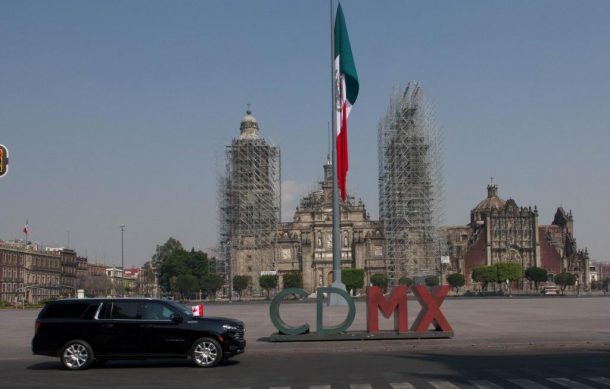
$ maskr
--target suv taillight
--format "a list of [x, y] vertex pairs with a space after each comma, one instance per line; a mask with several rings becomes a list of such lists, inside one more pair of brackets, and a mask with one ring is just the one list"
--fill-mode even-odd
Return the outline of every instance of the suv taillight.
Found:
[[40, 320], [36, 320], [35, 323], [35, 334], [37, 334], [39, 329], [41, 325], [41, 324]]

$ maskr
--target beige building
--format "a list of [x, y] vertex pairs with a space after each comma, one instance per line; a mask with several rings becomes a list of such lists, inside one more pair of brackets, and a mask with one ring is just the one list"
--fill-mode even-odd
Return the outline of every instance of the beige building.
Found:
[[[261, 274], [277, 274], [279, 278], [279, 287], [283, 286], [282, 275], [290, 271], [300, 271], [303, 275], [304, 290], [312, 292], [318, 287], [330, 285], [332, 281], [333, 260], [332, 247], [332, 166], [328, 160], [324, 166], [324, 180], [320, 182], [320, 188], [302, 198], [294, 214], [292, 222], [282, 223], [277, 227], [273, 247], [263, 250], [245, 245], [234, 251], [234, 274], [250, 276], [253, 282], [252, 289], [255, 296], [261, 292], [257, 282]], [[385, 272], [384, 254], [384, 241], [380, 223], [369, 218], [364, 205], [361, 201], [356, 202], [351, 195], [341, 204], [340, 234], [341, 238], [341, 268], [359, 268], [365, 270], [367, 284], [371, 274]], [[265, 258], [265, 261], [257, 261], [256, 258]]]
[[[302, 271], [304, 288], [311, 292], [317, 287], [331, 285], [333, 278], [332, 218], [332, 166], [328, 159], [324, 166], [324, 179], [320, 184], [320, 188], [302, 198], [294, 214], [292, 223], [281, 223], [276, 241], [276, 269], [280, 276], [287, 271], [296, 270]], [[345, 201], [340, 203], [341, 268], [364, 268], [366, 276], [365, 283], [366, 285], [371, 275], [385, 272], [384, 254], [384, 241], [380, 223], [369, 218], [364, 204], [360, 201], [356, 202], [351, 195]]]
[[76, 276], [78, 263], [76, 254], [72, 249], [58, 248], [46, 248], [33, 244], [26, 244], [22, 242], [0, 242], [0, 300], [13, 303], [24, 302], [35, 304], [47, 299], [63, 297], [74, 296], [76, 284]]

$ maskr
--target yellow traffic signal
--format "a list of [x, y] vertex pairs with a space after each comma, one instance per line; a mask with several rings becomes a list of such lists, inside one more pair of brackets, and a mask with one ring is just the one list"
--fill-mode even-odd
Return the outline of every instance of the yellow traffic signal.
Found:
[[0, 177], [3, 176], [7, 173], [8, 167], [8, 149], [4, 146], [0, 144]]

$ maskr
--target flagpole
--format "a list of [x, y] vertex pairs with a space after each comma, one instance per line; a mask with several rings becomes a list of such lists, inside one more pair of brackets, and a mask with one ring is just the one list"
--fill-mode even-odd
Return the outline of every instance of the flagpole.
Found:
[[[341, 260], [340, 215], [337, 170], [337, 119], [336, 115], [337, 99], [335, 56], [333, 19], [334, 4], [333, 0], [330, 0], [330, 6], [331, 56], [331, 74], [332, 106], [331, 112], [332, 120], [332, 153], [333, 189], [332, 193], [333, 205], [333, 224], [332, 235], [333, 257], [333, 270], [334, 280], [332, 287], [344, 290], [346, 289], [341, 279]], [[347, 305], [347, 302], [341, 297], [335, 293], [329, 293], [329, 305]]]

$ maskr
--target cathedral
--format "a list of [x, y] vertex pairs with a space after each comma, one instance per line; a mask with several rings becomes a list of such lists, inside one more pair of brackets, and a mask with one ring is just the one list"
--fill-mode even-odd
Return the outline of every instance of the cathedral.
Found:
[[[332, 284], [333, 259], [332, 240], [332, 165], [328, 159], [324, 165], [324, 179], [320, 184], [320, 189], [308, 194], [302, 198], [294, 214], [292, 222], [282, 223], [278, 229], [276, 249], [276, 268], [280, 275], [288, 271], [302, 271], [304, 288], [311, 291], [318, 287]], [[384, 241], [380, 222], [371, 220], [366, 211], [364, 204], [360, 201], [356, 202], [352, 196], [348, 196], [346, 200], [340, 204], [341, 267], [365, 269], [365, 283], [373, 273], [385, 273]]]
[[[250, 292], [255, 296], [262, 293], [257, 280], [262, 275], [278, 275], [281, 287], [283, 274], [292, 271], [302, 271], [304, 289], [311, 291], [318, 287], [332, 284], [332, 165], [329, 159], [323, 164], [323, 179], [319, 184], [319, 189], [304, 196], [297, 207], [292, 222], [281, 223], [279, 213], [279, 149], [267, 143], [260, 135], [259, 123], [248, 110], [240, 125], [240, 135], [227, 147], [225, 176], [220, 179], [219, 213], [220, 217], [219, 270], [229, 276], [230, 284], [234, 275], [245, 275], [251, 278]], [[350, 196], [341, 204], [340, 234], [341, 238], [341, 267], [346, 268], [358, 268], [366, 270], [366, 283], [372, 274], [385, 272], [384, 239], [380, 223], [370, 219], [362, 202]]]
[[[290, 222], [281, 222], [280, 208], [280, 149], [268, 143], [261, 137], [258, 122], [248, 110], [240, 125], [240, 134], [226, 150], [226, 173], [220, 180], [219, 214], [220, 218], [220, 239], [218, 253], [219, 272], [226, 274], [232, 291], [232, 278], [237, 275], [249, 276], [251, 281], [248, 293], [255, 297], [263, 294], [258, 281], [261, 275], [278, 275], [279, 287], [283, 288], [283, 274], [295, 271], [302, 272], [304, 289], [313, 292], [317, 287], [331, 285], [333, 270], [332, 227], [332, 165], [329, 157], [323, 165], [323, 177], [317, 190], [302, 196]], [[542, 267], [552, 275], [566, 271], [577, 273], [581, 284], [587, 286], [589, 278], [588, 252], [577, 250], [574, 234], [572, 213], [559, 206], [551, 225], [539, 225], [537, 208], [518, 206], [514, 199], [504, 200], [498, 196], [498, 186], [492, 182], [487, 187], [487, 196], [472, 209], [468, 226], [442, 227], [438, 245], [450, 259], [450, 265], [441, 264], [440, 254], [436, 264], [425, 263], [426, 268], [408, 269], [403, 275], [416, 278], [432, 274], [442, 276], [452, 272], [464, 273], [467, 287], [472, 284], [471, 274], [474, 268], [506, 261], [517, 261], [525, 269], [532, 266]], [[371, 220], [363, 203], [349, 195], [340, 205], [341, 268], [362, 268], [365, 273], [365, 285], [369, 283], [371, 275], [379, 273], [388, 275], [392, 284], [397, 282], [391, 277], [393, 270], [388, 247], [392, 247], [387, 238], [383, 220]], [[422, 258], [413, 258], [415, 263]]]
[[557, 209], [552, 225], [539, 225], [537, 207], [519, 207], [513, 199], [504, 200], [499, 197], [497, 184], [491, 183], [487, 187], [487, 197], [477, 204], [471, 211], [470, 223], [466, 226], [447, 227], [447, 244], [451, 260], [452, 271], [464, 274], [467, 285], [472, 283], [472, 270], [477, 267], [502, 262], [513, 261], [521, 264], [524, 270], [533, 266], [545, 268], [551, 276], [563, 272], [578, 273], [580, 285], [588, 285], [589, 260], [587, 251], [577, 251], [573, 230], [573, 217], [571, 211], [567, 213], [561, 206]]

